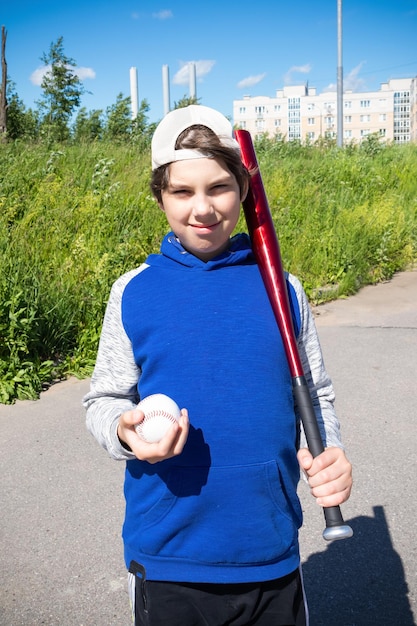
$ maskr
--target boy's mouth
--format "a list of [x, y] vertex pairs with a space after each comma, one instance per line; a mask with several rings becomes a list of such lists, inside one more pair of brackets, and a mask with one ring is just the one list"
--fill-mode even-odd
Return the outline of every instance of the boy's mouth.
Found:
[[203, 231], [204, 230], [212, 230], [216, 228], [220, 223], [221, 222], [215, 222], [217, 223], [209, 224], [189, 224], [195, 229]]

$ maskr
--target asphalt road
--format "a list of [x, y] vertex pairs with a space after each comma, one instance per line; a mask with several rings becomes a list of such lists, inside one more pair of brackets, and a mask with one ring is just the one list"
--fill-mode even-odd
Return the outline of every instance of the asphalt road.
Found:
[[[417, 270], [396, 275], [392, 281], [364, 289], [356, 296], [314, 309], [326, 363], [336, 387], [338, 412], [348, 455], [354, 466], [354, 490], [350, 501], [342, 507], [343, 515], [354, 531], [353, 538], [328, 544], [322, 539], [323, 515], [303, 484], [299, 489], [306, 520], [300, 534], [303, 566], [312, 626], [411, 626], [417, 624], [417, 501], [414, 496], [417, 474], [417, 432], [415, 379], [417, 366]], [[0, 581], [0, 626], [128, 626], [130, 619], [120, 533], [123, 516], [123, 464], [110, 460], [86, 431], [81, 400], [90, 382], [72, 379], [49, 388], [38, 401], [19, 402], [12, 406], [0, 405], [1, 558]]]

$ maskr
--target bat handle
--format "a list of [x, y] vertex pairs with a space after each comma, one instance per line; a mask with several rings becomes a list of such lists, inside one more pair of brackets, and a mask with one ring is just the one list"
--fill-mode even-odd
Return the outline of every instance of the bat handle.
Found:
[[[314, 458], [323, 452], [324, 448], [322, 439], [315, 414], [310, 392], [306, 381], [304, 375], [293, 377], [293, 388], [294, 398], [299, 411], [301, 420], [303, 425], [308, 447]], [[344, 522], [339, 506], [323, 507], [326, 525], [326, 527], [323, 533], [323, 537], [326, 541], [330, 541], [348, 538], [352, 537], [353, 531], [351, 527]]]
[[349, 525], [344, 523], [339, 506], [335, 507], [330, 507], [324, 508], [324, 512], [326, 527], [322, 534], [323, 538], [327, 541], [331, 541], [349, 538], [353, 536], [353, 529]]

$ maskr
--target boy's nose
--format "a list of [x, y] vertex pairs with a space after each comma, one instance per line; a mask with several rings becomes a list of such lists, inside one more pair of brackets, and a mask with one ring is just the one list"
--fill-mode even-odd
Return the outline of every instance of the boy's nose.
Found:
[[213, 209], [210, 198], [204, 195], [194, 197], [193, 212], [195, 216], [202, 215], [207, 215], [213, 213]]

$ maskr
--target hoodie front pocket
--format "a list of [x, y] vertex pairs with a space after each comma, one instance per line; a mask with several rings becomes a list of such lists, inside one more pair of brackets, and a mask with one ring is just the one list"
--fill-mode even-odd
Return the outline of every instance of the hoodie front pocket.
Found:
[[[272, 562], [283, 556], [297, 541], [297, 529], [301, 522], [301, 513], [294, 487], [285, 485], [275, 461], [260, 464], [210, 468], [207, 482], [199, 495], [181, 496], [168, 492], [143, 516], [140, 535], [141, 550], [148, 554], [212, 564], [258, 564]], [[175, 494], [187, 493], [187, 484], [196, 480], [196, 472], [207, 472], [207, 468], [192, 468], [176, 467], [170, 479], [176, 483]]]

